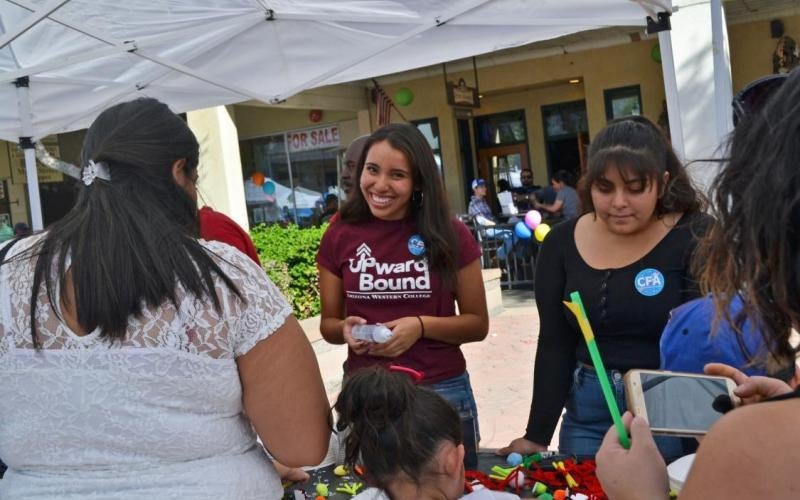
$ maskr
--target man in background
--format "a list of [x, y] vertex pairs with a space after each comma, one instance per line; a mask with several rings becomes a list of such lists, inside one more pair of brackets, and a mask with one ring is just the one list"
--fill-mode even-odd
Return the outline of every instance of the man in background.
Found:
[[533, 209], [537, 200], [542, 203], [552, 203], [555, 199], [555, 191], [549, 186], [543, 188], [534, 184], [533, 171], [529, 168], [521, 169], [520, 176], [521, 186], [511, 189], [514, 196], [514, 201], [520, 213]]
[[485, 235], [488, 239], [502, 240], [502, 246], [497, 248], [497, 258], [504, 261], [513, 246], [513, 233], [507, 229], [499, 229], [495, 227], [496, 220], [486, 200], [487, 192], [487, 187], [484, 179], [479, 178], [472, 181], [472, 185], [473, 195], [469, 203], [468, 210], [469, 215], [472, 216], [477, 226], [482, 228]]
[[370, 135], [363, 135], [352, 141], [345, 152], [343, 166], [341, 174], [341, 189], [347, 197], [357, 181], [355, 177], [358, 162], [363, 152], [364, 147]]

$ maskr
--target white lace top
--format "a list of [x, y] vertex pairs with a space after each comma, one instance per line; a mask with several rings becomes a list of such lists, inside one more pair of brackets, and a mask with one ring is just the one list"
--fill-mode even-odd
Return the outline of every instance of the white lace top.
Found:
[[[241, 386], [235, 359], [282, 326], [292, 309], [261, 268], [237, 250], [220, 242], [200, 242], [218, 257], [214, 259], [238, 287], [247, 302], [243, 303], [218, 279], [216, 288], [223, 310], [218, 314], [210, 301], [200, 301], [178, 288], [179, 309], [169, 303], [145, 310], [141, 318], [130, 317], [126, 339], [114, 343], [100, 339], [98, 330], [79, 337], [66, 326], [42, 292], [37, 307], [37, 332], [43, 349], [34, 351], [30, 334], [29, 313], [34, 261], [11, 261], [0, 268], [0, 458], [10, 467], [0, 485], [0, 499], [269, 499], [282, 497], [281, 483], [243, 412]], [[33, 236], [12, 246], [7, 261], [37, 241]]]

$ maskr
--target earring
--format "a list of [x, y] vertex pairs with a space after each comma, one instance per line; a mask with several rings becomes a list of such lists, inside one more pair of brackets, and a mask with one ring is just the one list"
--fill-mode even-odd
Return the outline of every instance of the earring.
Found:
[[424, 196], [423, 192], [419, 191], [414, 191], [412, 194], [412, 200], [417, 207], [422, 207], [424, 199], [423, 200]]

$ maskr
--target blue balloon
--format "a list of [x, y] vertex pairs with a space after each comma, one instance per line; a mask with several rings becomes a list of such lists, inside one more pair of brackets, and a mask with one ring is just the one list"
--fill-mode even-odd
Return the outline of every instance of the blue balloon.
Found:
[[267, 181], [263, 184], [262, 188], [263, 192], [268, 195], [271, 195], [275, 193], [275, 184], [271, 181]]
[[514, 230], [517, 237], [521, 239], [529, 239], [532, 237], [532, 233], [530, 229], [526, 225], [524, 221], [520, 221], [516, 223]]

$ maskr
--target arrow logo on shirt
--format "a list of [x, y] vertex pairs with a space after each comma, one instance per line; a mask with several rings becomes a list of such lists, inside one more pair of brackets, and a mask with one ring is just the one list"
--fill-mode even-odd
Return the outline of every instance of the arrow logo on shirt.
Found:
[[356, 255], [362, 259], [363, 259], [367, 258], [371, 256], [371, 248], [365, 243], [363, 243], [357, 248]]

